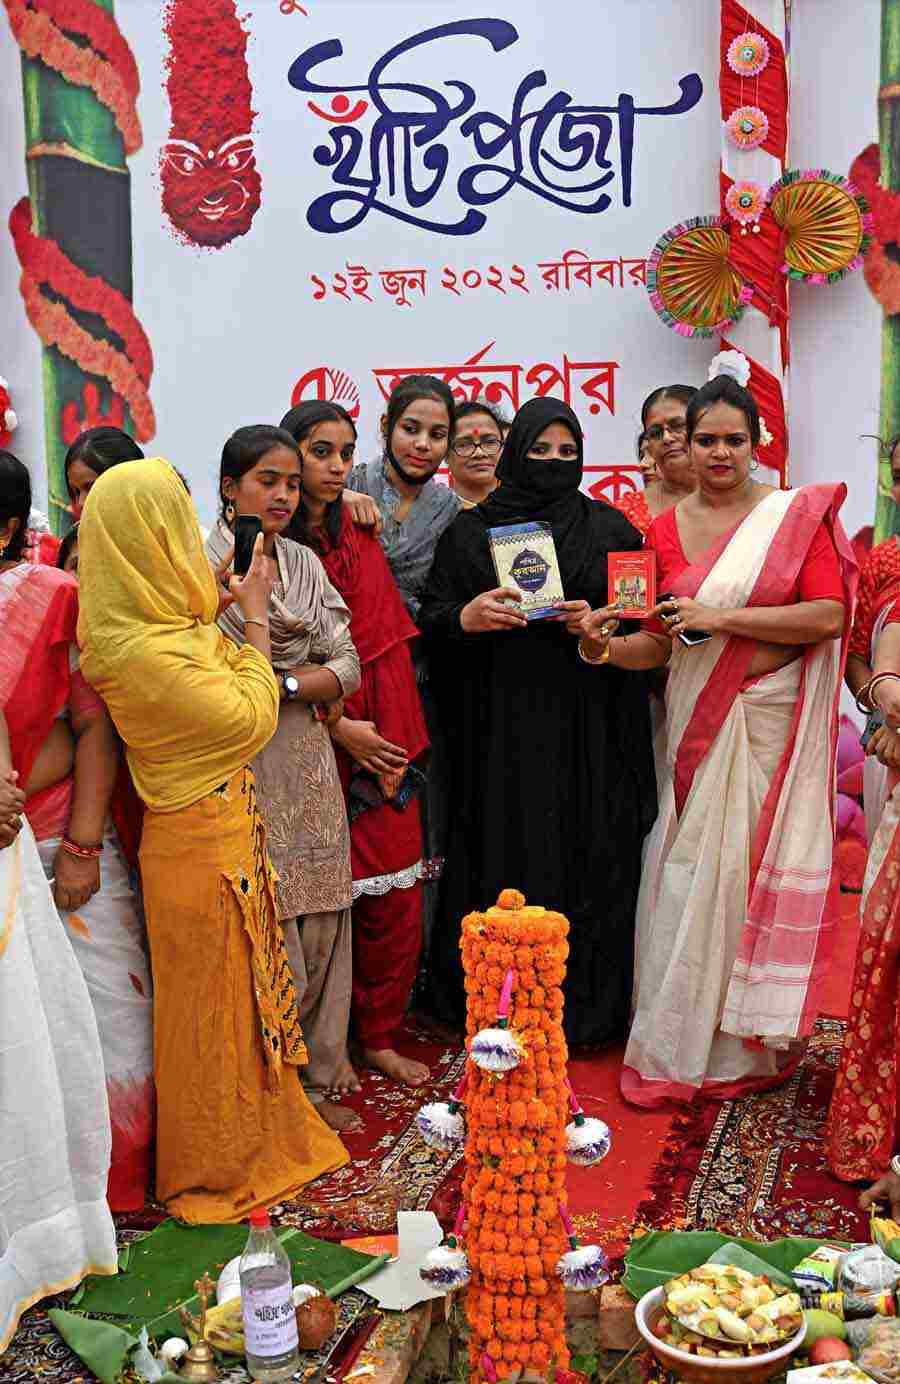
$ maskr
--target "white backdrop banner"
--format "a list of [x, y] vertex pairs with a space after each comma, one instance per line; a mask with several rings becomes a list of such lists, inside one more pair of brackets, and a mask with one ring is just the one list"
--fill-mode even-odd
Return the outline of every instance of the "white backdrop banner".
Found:
[[[376, 449], [378, 416], [396, 378], [423, 370], [444, 376], [460, 399], [484, 396], [511, 415], [526, 398], [549, 393], [568, 399], [587, 430], [588, 486], [609, 497], [637, 481], [634, 448], [640, 402], [652, 387], [677, 380], [701, 382], [715, 343], [685, 342], [656, 319], [644, 287], [646, 257], [660, 233], [684, 217], [716, 211], [719, 151], [717, 0], [653, 0], [590, 5], [578, 0], [494, 0], [487, 6], [431, 0], [243, 0], [237, 11], [233, 0], [116, 0], [115, 18], [138, 64], [143, 145], [130, 158], [132, 303], [153, 351], [154, 450], [166, 455], [189, 477], [204, 520], [214, 512], [218, 451], [232, 428], [248, 422], [275, 421], [299, 399], [335, 397], [358, 415], [363, 458]], [[1, 262], [4, 316], [22, 350], [1, 363], [23, 423], [15, 444], [30, 463], [43, 454], [40, 348], [18, 295], [15, 259], [4, 244]], [[19, 51], [8, 29], [0, 37], [3, 114], [15, 136], [2, 164], [18, 197], [26, 190]], [[109, 384], [100, 379], [93, 394], [69, 404], [68, 429], [114, 413]]]

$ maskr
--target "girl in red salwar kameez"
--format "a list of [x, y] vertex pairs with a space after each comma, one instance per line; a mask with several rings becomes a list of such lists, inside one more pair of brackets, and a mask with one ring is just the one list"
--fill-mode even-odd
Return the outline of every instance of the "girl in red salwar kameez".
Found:
[[429, 745], [409, 647], [418, 632], [407, 612], [376, 536], [355, 526], [342, 507], [341, 494], [353, 460], [357, 432], [349, 415], [336, 404], [311, 402], [294, 407], [280, 424], [298, 441], [302, 465], [302, 503], [290, 535], [314, 548], [351, 613], [350, 632], [360, 658], [362, 678], [359, 690], [345, 700], [344, 716], [331, 728], [350, 818], [353, 889], [353, 1024], [367, 1063], [411, 1086], [428, 1080], [428, 1068], [397, 1053], [395, 1044], [416, 977], [422, 940], [421, 829], [415, 761]]

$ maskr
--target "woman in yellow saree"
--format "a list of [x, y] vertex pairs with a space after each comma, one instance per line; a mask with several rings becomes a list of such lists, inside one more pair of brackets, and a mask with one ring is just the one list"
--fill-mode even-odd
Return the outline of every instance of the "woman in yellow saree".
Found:
[[98, 479], [85, 506], [79, 533], [81, 671], [103, 697], [124, 744], [136, 787], [146, 806], [140, 861], [154, 980], [155, 1072], [158, 1106], [156, 1191], [170, 1212], [189, 1222], [240, 1221], [251, 1209], [295, 1195], [310, 1180], [347, 1162], [338, 1137], [317, 1116], [303, 1093], [297, 1068], [307, 1061], [283, 939], [274, 908], [273, 879], [249, 763], [276, 730], [279, 692], [268, 658], [268, 584], [258, 556], [248, 576], [232, 588], [248, 623], [248, 643], [239, 650], [217, 628], [219, 595], [190, 498], [170, 463], [158, 458], [115, 468]]

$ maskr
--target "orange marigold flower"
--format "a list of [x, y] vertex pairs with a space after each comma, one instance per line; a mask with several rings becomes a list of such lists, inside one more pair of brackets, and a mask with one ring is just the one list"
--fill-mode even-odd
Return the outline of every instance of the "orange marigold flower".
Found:
[[503, 909], [517, 912], [524, 908], [526, 901], [525, 896], [517, 890], [509, 888], [501, 891], [497, 901], [497, 907]]

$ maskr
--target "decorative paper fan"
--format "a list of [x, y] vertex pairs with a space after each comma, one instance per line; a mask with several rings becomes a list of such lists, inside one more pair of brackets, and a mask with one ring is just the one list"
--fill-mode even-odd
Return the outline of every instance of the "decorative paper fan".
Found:
[[726, 331], [742, 314], [752, 295], [752, 288], [744, 283], [729, 261], [730, 238], [718, 216], [692, 218], [668, 230], [656, 244], [648, 262], [647, 285], [652, 305], [664, 322], [684, 337], [700, 336], [709, 337]]
[[823, 169], [790, 170], [769, 189], [767, 196], [774, 217], [785, 233], [783, 272], [793, 278], [819, 284], [835, 282], [859, 267], [870, 244], [873, 221], [868, 205], [855, 186], [845, 178]]

